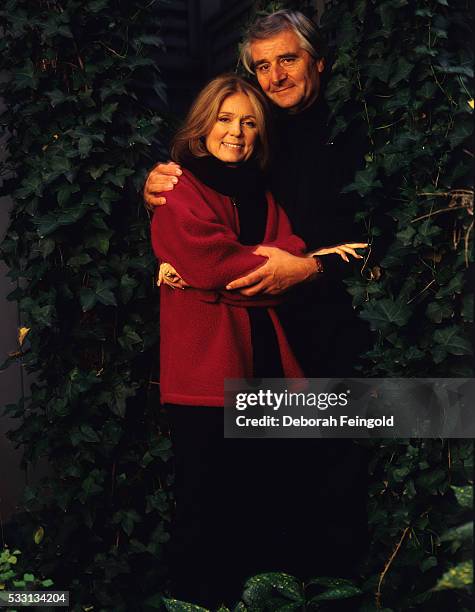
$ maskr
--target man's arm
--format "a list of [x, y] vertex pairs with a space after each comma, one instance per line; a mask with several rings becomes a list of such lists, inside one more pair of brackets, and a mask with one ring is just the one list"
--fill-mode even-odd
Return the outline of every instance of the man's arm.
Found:
[[239, 289], [241, 294], [247, 296], [254, 296], [261, 293], [273, 295], [281, 294], [294, 285], [312, 280], [324, 270], [319, 259], [315, 257], [303, 257], [294, 255], [277, 247], [265, 246], [259, 246], [253, 253], [257, 255], [262, 255], [268, 258], [266, 263], [256, 270], [245, 276], [233, 281], [226, 286], [227, 290]]
[[245, 276], [233, 281], [225, 287], [229, 290], [238, 290], [242, 295], [253, 296], [262, 293], [276, 295], [285, 291], [297, 284], [315, 279], [322, 270], [323, 266], [319, 266], [319, 257], [324, 255], [335, 254], [339, 255], [344, 261], [349, 262], [348, 254], [358, 259], [363, 258], [354, 249], [367, 247], [367, 243], [350, 243], [321, 249], [307, 253], [307, 257], [297, 257], [278, 248], [261, 246], [253, 252], [268, 257], [267, 262], [256, 270]]
[[146, 180], [143, 194], [146, 205], [151, 208], [166, 204], [166, 198], [160, 193], [168, 191], [172, 191], [177, 183], [182, 173], [180, 166], [171, 161], [167, 163], [158, 163], [150, 172]]

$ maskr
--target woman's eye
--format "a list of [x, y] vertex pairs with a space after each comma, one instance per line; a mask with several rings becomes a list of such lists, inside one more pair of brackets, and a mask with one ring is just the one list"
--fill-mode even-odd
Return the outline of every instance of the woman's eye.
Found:
[[256, 127], [256, 123], [252, 121], [247, 121], [243, 122], [243, 125], [250, 128], [254, 128]]
[[222, 116], [224, 117], [218, 117], [218, 121], [223, 122], [229, 122], [229, 119], [230, 118]]

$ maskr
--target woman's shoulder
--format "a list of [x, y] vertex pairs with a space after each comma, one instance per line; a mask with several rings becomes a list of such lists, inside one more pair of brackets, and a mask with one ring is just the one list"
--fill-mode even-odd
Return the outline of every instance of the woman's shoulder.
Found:
[[157, 224], [158, 218], [162, 219], [177, 216], [183, 219], [191, 214], [194, 218], [196, 216], [209, 215], [209, 210], [214, 208], [214, 198], [209, 188], [200, 181], [189, 169], [181, 167], [182, 172], [172, 190], [161, 193], [166, 199], [166, 204], [155, 208], [153, 218]]
[[178, 181], [172, 191], [164, 193], [167, 200], [171, 197], [176, 197], [180, 198], [183, 196], [189, 196], [190, 191], [202, 195], [207, 192], [207, 187], [199, 179], [195, 174], [185, 167], [181, 167], [182, 173], [178, 178]]

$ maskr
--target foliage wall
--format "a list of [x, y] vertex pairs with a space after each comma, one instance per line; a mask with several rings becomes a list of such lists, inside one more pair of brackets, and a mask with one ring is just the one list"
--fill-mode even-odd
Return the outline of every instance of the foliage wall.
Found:
[[333, 114], [334, 137], [362, 121], [366, 124], [369, 140], [365, 167], [344, 190], [357, 192], [361, 197], [361, 208], [355, 219], [366, 223], [372, 250], [360, 277], [347, 281], [354, 305], [376, 333], [374, 349], [367, 354], [365, 373], [375, 376], [473, 376], [473, 348], [471, 342], [473, 315], [473, 287], [468, 286], [468, 270], [473, 261], [473, 193], [472, 170], [473, 54], [471, 44], [472, 25], [469, 3], [464, 0], [387, 0], [383, 2], [360, 0], [349, 5], [341, 2], [333, 13], [326, 13], [326, 27], [337, 31], [337, 54], [326, 96]]
[[26, 489], [25, 514], [17, 517], [17, 530], [23, 529], [31, 569], [55, 580], [55, 585], [69, 587], [78, 609], [132, 610], [139, 584], [144, 597], [163, 587], [162, 548], [167, 539], [168, 501], [161, 470], [169, 454], [169, 440], [161, 435], [157, 412], [158, 398], [149, 391], [158, 335], [157, 296], [154, 292], [154, 260], [149, 247], [149, 221], [140, 196], [145, 173], [157, 158], [163, 127], [150, 102], [164, 97], [164, 87], [152, 55], [163, 51], [155, 2], [136, 0], [6, 0], [0, 11], [0, 70], [6, 70], [0, 93], [7, 106], [1, 117], [2, 130], [8, 133], [8, 165], [2, 169], [13, 177], [4, 182], [2, 192], [11, 194], [14, 201], [10, 226], [0, 250], [16, 288], [8, 299], [18, 300], [23, 328], [16, 356], [33, 380], [29, 397], [6, 410], [20, 425], [10, 438], [24, 449], [24, 465], [46, 455], [52, 472], [40, 486]]
[[[358, 0], [339, 3], [325, 14], [323, 27], [336, 34], [336, 50], [326, 97], [332, 112], [333, 139], [365, 123], [369, 141], [364, 166], [344, 190], [358, 192], [362, 208], [355, 212], [355, 221], [365, 222], [371, 247], [361, 272], [346, 281], [355, 306], [374, 332], [374, 346], [365, 356], [363, 373], [370, 376], [409, 377], [473, 377], [473, 289], [467, 276], [473, 261], [473, 184], [471, 178], [473, 151], [471, 144], [473, 100], [473, 57], [471, 45], [471, 17], [469, 3], [463, 0]], [[469, 585], [472, 580], [471, 549], [472, 528], [467, 511], [473, 506], [473, 446], [468, 440], [387, 441], [373, 445], [372, 482], [369, 493], [369, 522], [372, 533], [372, 546], [366, 569], [377, 606], [405, 610], [466, 609], [470, 607]], [[451, 595], [439, 589], [449, 584], [453, 588]]]

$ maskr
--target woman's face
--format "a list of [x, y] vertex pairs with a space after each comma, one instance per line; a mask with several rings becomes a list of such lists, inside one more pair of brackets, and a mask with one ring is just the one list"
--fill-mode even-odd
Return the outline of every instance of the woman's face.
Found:
[[236, 164], [247, 160], [252, 155], [258, 136], [257, 120], [254, 109], [247, 95], [240, 92], [226, 97], [219, 110], [216, 122], [206, 138], [206, 146], [210, 154], [228, 164]]

